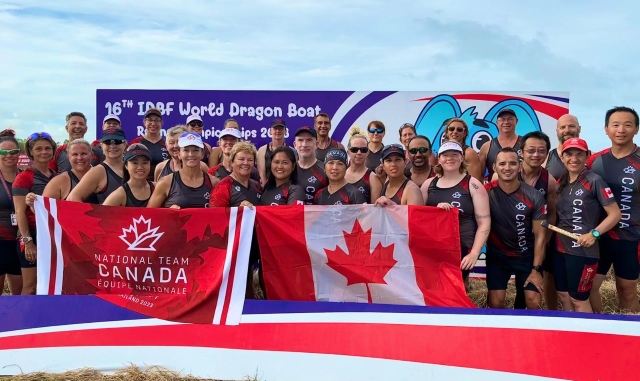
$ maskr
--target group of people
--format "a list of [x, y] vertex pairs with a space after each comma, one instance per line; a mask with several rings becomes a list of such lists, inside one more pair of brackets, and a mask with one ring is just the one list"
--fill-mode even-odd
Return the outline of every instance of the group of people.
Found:
[[[353, 126], [346, 146], [330, 137], [331, 117], [321, 112], [314, 119], [314, 125], [296, 129], [292, 148], [285, 143], [286, 121], [277, 118], [270, 125], [271, 142], [259, 148], [242, 139], [237, 120], [226, 120], [215, 148], [202, 141], [203, 119], [193, 114], [184, 124], [169, 128], [162, 137], [163, 118], [161, 110], [150, 108], [144, 116], [145, 135], [128, 141], [115, 114], [105, 117], [100, 141], [86, 142], [87, 120], [83, 114], [75, 111], [67, 116], [68, 143], [58, 146], [47, 132], [30, 134], [24, 147], [33, 164], [22, 172], [16, 167], [20, 150], [12, 130], [0, 132], [0, 284], [7, 275], [12, 294], [34, 294], [36, 290], [36, 224], [33, 204], [37, 195], [64, 200], [115, 206], [163, 208], [249, 207], [283, 205], [343, 205], [368, 203], [383, 207], [394, 205], [416, 205], [458, 210], [460, 229], [460, 268], [465, 283], [486, 243], [487, 305], [491, 308], [504, 308], [507, 284], [514, 273], [517, 292], [515, 308], [540, 309], [544, 297], [546, 308], [571, 311], [598, 312], [602, 310], [599, 287], [613, 264], [621, 308], [636, 312], [640, 309], [636, 288], [640, 267], [640, 188], [636, 185], [640, 179], [640, 153], [633, 141], [639, 126], [638, 113], [629, 107], [616, 107], [606, 112], [604, 131], [611, 141], [611, 148], [592, 154], [580, 134], [581, 128], [575, 115], [565, 115], [557, 120], [558, 147], [552, 149], [549, 137], [540, 131], [517, 135], [517, 113], [505, 107], [497, 117], [498, 136], [484, 144], [478, 153], [466, 144], [469, 128], [462, 118], [444, 120], [445, 132], [439, 151], [434, 153], [430, 138], [418, 134], [410, 122], [398, 128], [400, 144], [383, 144], [387, 129], [381, 121], [371, 121], [364, 132]], [[259, 253], [251, 257], [251, 267], [259, 264]], [[564, 234], [545, 228], [548, 224], [558, 227]], [[253, 297], [253, 287], [248, 287], [248, 297]]]

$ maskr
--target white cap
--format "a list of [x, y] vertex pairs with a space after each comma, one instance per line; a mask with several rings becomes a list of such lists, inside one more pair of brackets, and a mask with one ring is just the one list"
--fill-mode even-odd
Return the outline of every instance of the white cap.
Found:
[[226, 128], [222, 130], [220, 134], [220, 137], [227, 136], [231, 136], [241, 139], [242, 136], [239, 130], [232, 128]]
[[181, 135], [180, 136], [178, 140], [178, 146], [181, 148], [189, 146], [196, 146], [200, 148], [204, 148], [204, 143], [203, 145], [202, 139], [200, 135], [192, 132], [186, 132]]
[[447, 151], [455, 151], [460, 152], [462, 155], [463, 153], [462, 147], [457, 143], [453, 142], [445, 142], [440, 148], [438, 151], [438, 155], [439, 155]]
[[119, 122], [121, 122], [119, 117], [117, 115], [113, 114], [108, 114], [103, 120], [103, 124], [106, 123], [107, 120], [114, 119], [118, 121]]
[[188, 124], [193, 121], [198, 121], [202, 122], [202, 120], [200, 116], [196, 114], [191, 114], [187, 119], [186, 124]]

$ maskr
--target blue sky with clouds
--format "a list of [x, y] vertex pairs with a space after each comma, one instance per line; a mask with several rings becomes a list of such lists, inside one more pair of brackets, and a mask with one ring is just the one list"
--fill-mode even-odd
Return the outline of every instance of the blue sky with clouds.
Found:
[[401, 90], [452, 91], [570, 91], [571, 112], [577, 115], [593, 150], [603, 148], [608, 144], [603, 132], [604, 112], [615, 104], [640, 108], [640, 46], [637, 42], [640, 26], [635, 19], [640, 3], [628, 1], [606, 2], [589, 0], [574, 2], [488, 0], [481, 2], [466, 0], [451, 1], [317, 0], [262, 0], [210, 1], [204, 0], [0, 1], [0, 50], [4, 53], [1, 61], [0, 128], [13, 127], [21, 135], [45, 129], [61, 140], [65, 139], [64, 116], [75, 109], [86, 113], [90, 127], [88, 137], [94, 138], [96, 88], [187, 89]]

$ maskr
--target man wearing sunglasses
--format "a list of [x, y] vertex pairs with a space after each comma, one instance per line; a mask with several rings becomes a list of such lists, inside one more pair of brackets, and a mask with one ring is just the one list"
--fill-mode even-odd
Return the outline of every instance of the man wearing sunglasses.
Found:
[[405, 170], [405, 176], [413, 181], [419, 188], [429, 178], [436, 176], [435, 170], [430, 163], [430, 158], [432, 154], [431, 143], [427, 137], [422, 135], [411, 137], [407, 144], [410, 162], [411, 166], [407, 165], [408, 169]]
[[482, 175], [487, 174], [486, 181], [491, 181], [494, 173], [493, 167], [496, 161], [496, 157], [502, 148], [511, 147], [521, 158], [521, 136], [516, 134], [516, 129], [518, 121], [515, 111], [508, 108], [504, 108], [497, 114], [497, 125], [499, 133], [497, 137], [483, 144], [480, 150], [479, 155]]
[[338, 148], [345, 151], [344, 145], [334, 139], [330, 138], [329, 133], [331, 129], [331, 120], [328, 114], [324, 113], [320, 113], [314, 117], [314, 127], [317, 134], [317, 143], [316, 156], [317, 160], [324, 162], [326, 155], [331, 149]]
[[197, 114], [193, 114], [187, 118], [186, 125], [187, 131], [196, 133], [202, 136], [204, 147], [204, 156], [202, 162], [208, 165], [209, 161], [209, 157], [212, 150], [212, 148], [209, 143], [204, 142], [203, 129], [203, 121], [201, 117]]
[[[84, 114], [80, 112], [71, 112], [66, 117], [66, 124], [65, 128], [68, 134], [68, 143], [76, 139], [84, 139], [86, 133], [88, 129], [87, 124], [87, 120]], [[47, 167], [58, 174], [72, 169], [69, 160], [67, 150], [67, 143], [61, 145], [57, 148], [51, 161]], [[92, 153], [92, 165], [94, 166], [100, 163], [100, 157], [98, 152], [94, 149]]]

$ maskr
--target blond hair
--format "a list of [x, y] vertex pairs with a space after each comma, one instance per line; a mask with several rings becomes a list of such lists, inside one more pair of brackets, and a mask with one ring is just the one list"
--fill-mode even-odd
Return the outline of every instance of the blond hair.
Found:
[[90, 143], [87, 141], [81, 138], [80, 138], [72, 140], [68, 143], [66, 148], [67, 152], [70, 152], [71, 147], [75, 145], [81, 144], [86, 145], [90, 152], [91, 152], [92, 148]]
[[255, 161], [257, 155], [257, 151], [255, 146], [251, 143], [247, 141], [240, 141], [235, 144], [234, 145], [232, 149], [230, 154], [230, 158], [232, 162], [234, 161], [235, 157], [238, 153], [245, 153], [249, 154], [253, 156]]
[[[459, 142], [452, 140], [446, 140], [442, 142], [441, 146], [446, 143], [453, 143], [457, 145], [462, 149], [463, 153], [461, 153], [462, 159], [461, 164], [459, 168], [459, 172], [462, 174], [464, 173], [468, 173], [467, 169], [468, 167], [465, 159], [464, 150], [462, 146]], [[444, 171], [443, 170], [442, 166], [438, 163], [434, 168], [435, 173], [439, 176], [443, 176]], [[439, 158], [440, 154], [438, 154]], [[456, 119], [458, 118], [453, 118]]]
[[363, 138], [368, 145], [369, 141], [367, 137], [358, 126], [352, 126], [352, 127], [349, 132], [350, 136], [348, 143], [348, 147], [346, 148], [351, 148], [351, 144], [352, 140], [356, 138]]
[[182, 125], [177, 125], [169, 129], [168, 129], [166, 133], [168, 137], [173, 137], [177, 135], [181, 135], [182, 133], [187, 132], [187, 130], [186, 125], [184, 125], [180, 124]]

